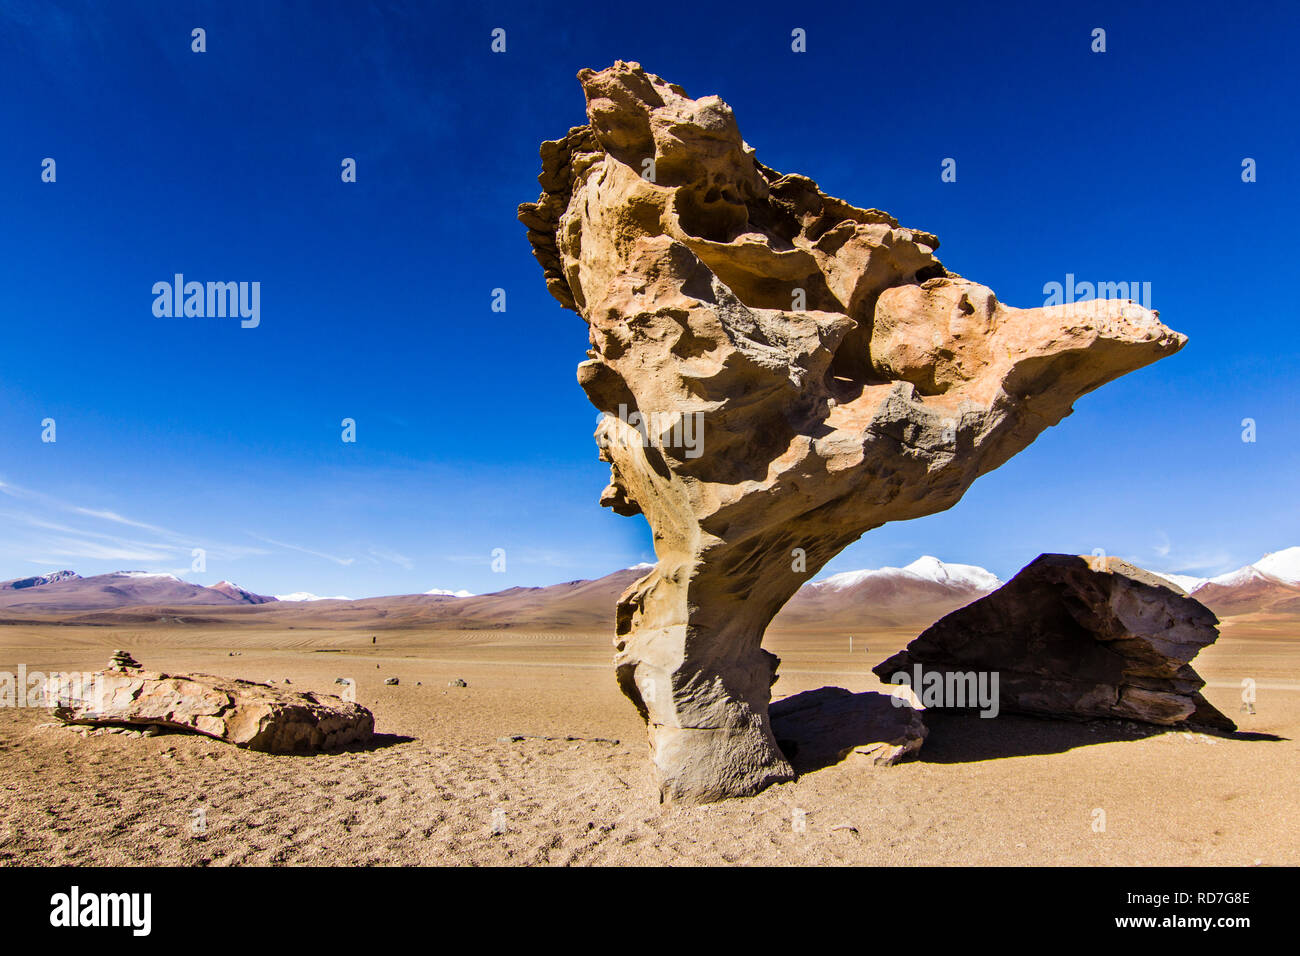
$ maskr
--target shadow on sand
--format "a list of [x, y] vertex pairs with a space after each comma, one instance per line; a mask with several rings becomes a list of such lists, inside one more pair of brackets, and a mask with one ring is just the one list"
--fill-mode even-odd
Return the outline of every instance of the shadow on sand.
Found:
[[[928, 734], [918, 754], [903, 759], [936, 764], [958, 764], [1006, 758], [1060, 753], [1095, 744], [1138, 740], [1186, 730], [1119, 720], [1077, 720], [1008, 713], [985, 719], [976, 712], [932, 709], [923, 712]], [[909, 726], [915, 713], [910, 706], [894, 707], [894, 698], [879, 692], [852, 693], [839, 687], [825, 687], [773, 701], [770, 710], [774, 737], [799, 776], [842, 762], [859, 747], [866, 751], [883, 743], [903, 743], [911, 733]], [[1231, 733], [1195, 730], [1196, 734], [1232, 741], [1279, 742], [1289, 739], [1269, 733], [1238, 731]]]
[[[922, 762], [941, 764], [965, 763], [1003, 758], [1062, 753], [1080, 747], [1102, 743], [1140, 740], [1168, 733], [1178, 733], [1178, 729], [1113, 720], [1071, 720], [1006, 713], [995, 718], [983, 718], [973, 712], [948, 712], [931, 709], [924, 714], [929, 734], [917, 759]], [[1227, 740], [1280, 742], [1288, 739], [1273, 734], [1239, 731], [1233, 733], [1194, 731], [1214, 738]]]
[[375, 751], [414, 741], [416, 738], [410, 736], [397, 734], [374, 733], [369, 742], [362, 744], [353, 744], [345, 747], [323, 752], [326, 753], [358, 753]]
[[894, 746], [917, 742], [921, 730], [917, 712], [905, 701], [880, 692], [853, 693], [841, 687], [825, 687], [774, 701], [769, 708], [773, 733], [780, 748], [799, 776], [838, 763], [860, 748], [875, 760], [894, 750]]

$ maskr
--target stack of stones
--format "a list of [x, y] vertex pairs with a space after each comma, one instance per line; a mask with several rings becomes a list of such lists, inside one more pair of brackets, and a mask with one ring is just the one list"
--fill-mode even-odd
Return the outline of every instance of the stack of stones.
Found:
[[141, 665], [132, 657], [129, 652], [120, 649], [114, 651], [109, 664], [109, 669], [115, 671], [120, 671], [128, 669], [139, 669]]

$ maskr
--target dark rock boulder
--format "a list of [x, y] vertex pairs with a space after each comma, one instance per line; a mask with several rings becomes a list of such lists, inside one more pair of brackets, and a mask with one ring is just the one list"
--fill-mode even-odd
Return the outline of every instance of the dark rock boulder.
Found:
[[1045, 554], [1036, 559], [999, 590], [940, 619], [903, 650], [872, 669], [885, 682], [901, 671], [912, 677], [918, 664], [922, 673], [997, 672], [1001, 710], [1054, 716], [1117, 718], [1162, 725], [1233, 731], [1236, 724], [1206, 701], [1200, 692], [1205, 683], [1189, 664], [1201, 649], [1218, 639], [1217, 619], [1211, 611], [1162, 578], [1114, 558]]

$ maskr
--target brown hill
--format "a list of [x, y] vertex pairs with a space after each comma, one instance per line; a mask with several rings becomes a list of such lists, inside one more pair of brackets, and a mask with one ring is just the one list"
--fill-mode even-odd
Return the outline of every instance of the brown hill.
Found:
[[147, 605], [164, 606], [225, 605], [245, 602], [213, 589], [188, 583], [168, 574], [147, 574], [139, 572], [118, 572], [83, 578], [75, 576], [32, 586], [0, 590], [0, 609], [6, 616], [100, 610]]
[[836, 575], [824, 581], [806, 584], [778, 614], [773, 622], [773, 627], [836, 629], [851, 633], [855, 628], [878, 627], [925, 627], [947, 614], [994, 591], [1002, 582], [982, 569], [964, 565], [947, 565], [927, 556], [904, 568], [887, 568]]
[[1260, 575], [1235, 583], [1222, 584], [1211, 581], [1196, 589], [1191, 596], [1208, 607], [1220, 617], [1257, 613], [1284, 614], [1296, 613], [1300, 608], [1300, 587]]
[[224, 580], [215, 585], [211, 586], [210, 590], [218, 592], [240, 603], [251, 604], [263, 604], [278, 601], [275, 597], [256, 594], [230, 582]]
[[[8, 620], [58, 620], [63, 623], [114, 626], [161, 624], [188, 625], [223, 623], [277, 627], [339, 627], [381, 630], [419, 627], [462, 630], [517, 629], [552, 631], [613, 631], [615, 605], [620, 595], [647, 571], [644, 567], [621, 570], [594, 580], [578, 580], [542, 587], [514, 587], [490, 594], [460, 598], [444, 595], [415, 594], [352, 600], [274, 601], [233, 586], [199, 587], [168, 577], [145, 578], [108, 575], [42, 586], [22, 600], [0, 596], [0, 613]], [[879, 626], [924, 626], [996, 588], [996, 578], [981, 570], [924, 559], [903, 569], [893, 568], [849, 573], [805, 586], [778, 615], [773, 626], [797, 629], [852, 629]]]

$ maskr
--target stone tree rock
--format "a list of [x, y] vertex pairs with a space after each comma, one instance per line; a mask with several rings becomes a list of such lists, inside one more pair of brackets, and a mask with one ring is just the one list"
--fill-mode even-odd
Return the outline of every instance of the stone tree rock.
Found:
[[697, 100], [631, 62], [579, 74], [590, 122], [541, 147], [543, 194], [518, 210], [552, 296], [587, 320], [591, 347], [577, 379], [603, 416], [595, 435], [612, 477], [600, 501], [622, 515], [644, 514], [652, 529], [658, 562], [618, 602], [615, 664], [618, 682], [648, 722], [651, 752], [663, 799], [697, 802], [750, 793], [793, 774], [771, 733], [767, 708], [778, 659], [759, 645], [768, 622], [804, 581], [861, 534], [886, 522], [918, 517], [951, 507], [975, 478], [1003, 463], [1071, 411], [1077, 397], [1179, 349], [1186, 340], [1137, 304], [1118, 300], [1022, 310], [1004, 306], [988, 288], [949, 273], [935, 256], [936, 236], [900, 226], [892, 216], [824, 195], [806, 176], [781, 174], [757, 161], [728, 106], [714, 95]]
[[1210, 610], [1166, 580], [1117, 559], [1044, 554], [1028, 565], [1000, 589], [940, 619], [903, 650], [872, 669], [885, 682], [901, 671], [915, 684], [915, 672], [997, 672], [1001, 710], [1056, 716], [1118, 718], [1168, 726], [1182, 725], [1212, 730], [1235, 731], [1235, 724], [1200, 695], [1204, 682], [1189, 664], [1200, 650], [1218, 639], [1217, 618]]

